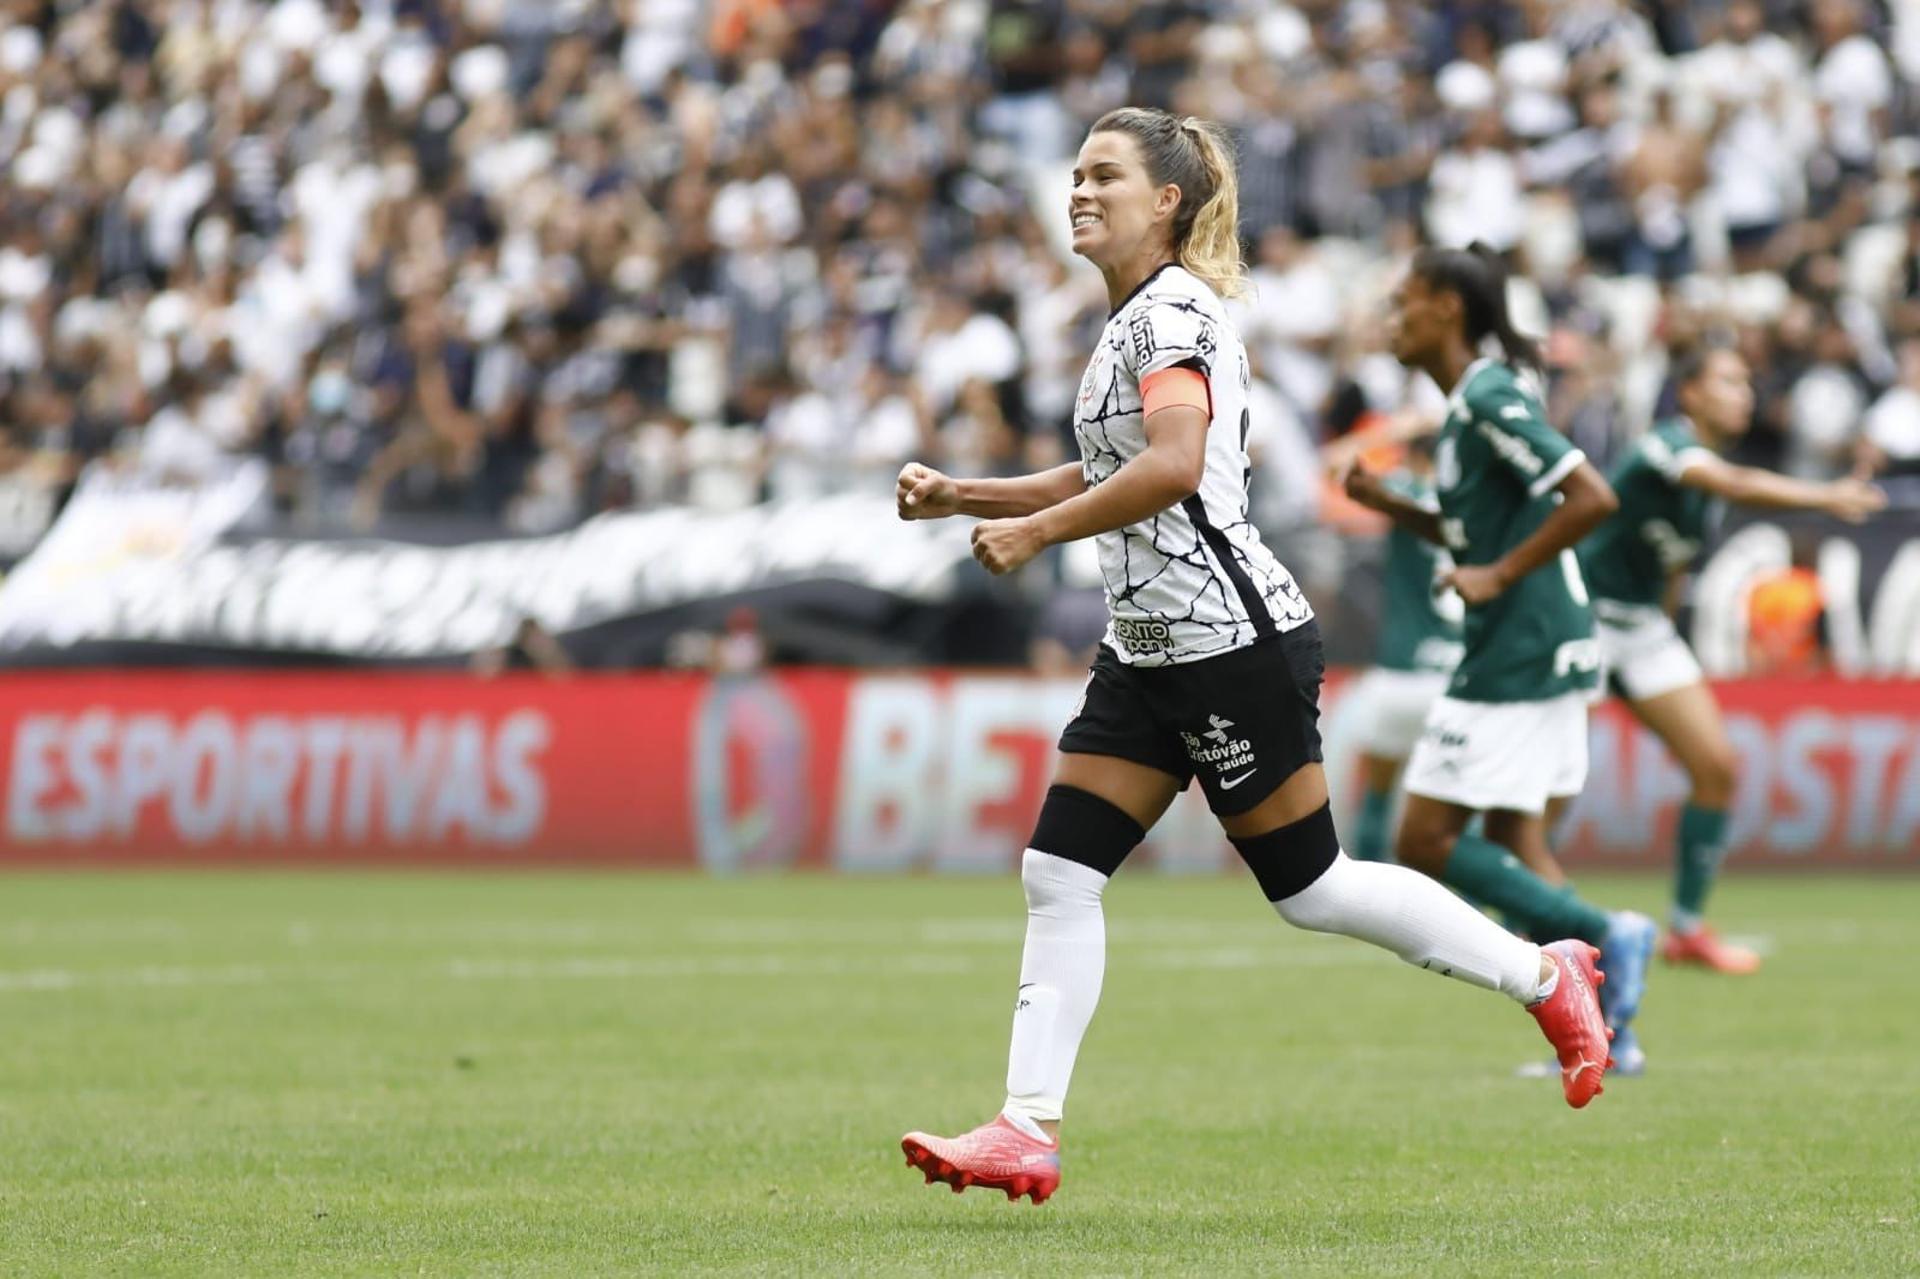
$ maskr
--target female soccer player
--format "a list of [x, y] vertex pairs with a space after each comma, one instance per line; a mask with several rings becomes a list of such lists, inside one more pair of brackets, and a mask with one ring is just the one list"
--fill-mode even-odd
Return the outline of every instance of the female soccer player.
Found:
[[902, 1139], [908, 1162], [957, 1190], [976, 1184], [1044, 1201], [1060, 1180], [1058, 1128], [1072, 1070], [1103, 983], [1105, 945], [1101, 895], [1111, 875], [1196, 773], [1213, 810], [1280, 916], [1297, 926], [1370, 940], [1412, 963], [1506, 994], [1530, 1008], [1563, 1064], [1566, 1100], [1582, 1107], [1599, 1091], [1609, 1053], [1592, 947], [1574, 940], [1537, 947], [1514, 937], [1428, 879], [1398, 867], [1357, 862], [1341, 854], [1329, 809], [1316, 723], [1322, 647], [1308, 602], [1247, 521], [1247, 358], [1220, 300], [1241, 287], [1236, 181], [1228, 148], [1213, 125], [1156, 111], [1124, 108], [1100, 118], [1079, 150], [1069, 199], [1073, 249], [1103, 271], [1113, 311], [1080, 386], [1074, 420], [1082, 461], [1018, 479], [954, 479], [916, 463], [902, 469], [896, 491], [902, 519], [975, 515], [974, 555], [993, 574], [1013, 572], [1052, 544], [1096, 537], [1112, 616], [1081, 707], [1062, 735], [1056, 771], [1021, 868], [1029, 915], [1013, 1021], [1004, 1109], [993, 1121], [953, 1139], [913, 1131]]
[[[1446, 578], [1465, 602], [1464, 654], [1409, 760], [1403, 782], [1408, 797], [1395, 847], [1399, 859], [1500, 912], [1529, 936], [1573, 936], [1600, 946], [1608, 981], [1604, 1003], [1610, 1024], [1623, 1031], [1638, 1008], [1655, 933], [1652, 921], [1633, 912], [1605, 912], [1581, 900], [1568, 885], [1546, 881], [1527, 866], [1552, 862], [1546, 845], [1549, 805], [1579, 793], [1587, 768], [1587, 704], [1600, 666], [1592, 616], [1573, 546], [1617, 507], [1617, 500], [1597, 470], [1551, 426], [1518, 369], [1538, 364], [1532, 344], [1515, 330], [1507, 314], [1505, 268], [1496, 255], [1479, 245], [1467, 250], [1423, 248], [1396, 292], [1390, 339], [1396, 358], [1429, 374], [1450, 399], [1435, 451], [1437, 511], [1396, 495], [1362, 466], [1348, 471], [1347, 493], [1452, 553], [1457, 565]], [[1478, 354], [1488, 341], [1497, 341], [1505, 361]], [[1475, 814], [1484, 814], [1484, 836], [1467, 829]], [[1616, 1041], [1615, 1052], [1627, 1068], [1626, 1046]]]
[[1672, 579], [1688, 567], [1699, 548], [1713, 499], [1773, 509], [1821, 511], [1854, 523], [1885, 506], [1885, 496], [1872, 485], [1851, 478], [1816, 484], [1729, 463], [1718, 456], [1747, 430], [1754, 406], [1749, 371], [1741, 355], [1730, 349], [1705, 346], [1678, 360], [1674, 380], [1681, 415], [1655, 424], [1618, 463], [1611, 477], [1621, 508], [1581, 545], [1579, 554], [1593, 600], [1602, 655], [1611, 683], [1635, 716], [1672, 751], [1690, 778], [1690, 795], [1680, 817], [1670, 932], [1661, 952], [1668, 962], [1697, 964], [1724, 973], [1752, 973], [1760, 964], [1755, 952], [1722, 942], [1704, 922], [1703, 911], [1723, 853], [1728, 811], [1736, 781], [1737, 760], [1711, 689], [1664, 607]]
[[[1383, 861], [1389, 854], [1394, 790], [1403, 766], [1422, 733], [1429, 709], [1444, 694], [1462, 653], [1462, 604], [1458, 595], [1440, 581], [1454, 566], [1446, 551], [1396, 523], [1388, 533], [1384, 574], [1384, 593], [1375, 663], [1348, 697], [1371, 712], [1361, 738], [1362, 799], [1352, 855], [1365, 861]], [[1408, 442], [1404, 468], [1382, 478], [1389, 490], [1431, 510], [1436, 504], [1432, 476], [1432, 437], [1420, 437]]]

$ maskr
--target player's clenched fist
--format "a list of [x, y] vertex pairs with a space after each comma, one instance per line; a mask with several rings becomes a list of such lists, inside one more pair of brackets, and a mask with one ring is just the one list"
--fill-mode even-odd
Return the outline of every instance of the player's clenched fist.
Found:
[[1032, 560], [1046, 545], [1045, 538], [1031, 520], [1026, 518], [987, 520], [975, 527], [972, 533], [972, 548], [974, 556], [989, 572], [998, 575], [1012, 572]]
[[896, 487], [897, 514], [904, 520], [945, 518], [959, 513], [959, 487], [952, 478], [920, 463], [908, 463], [900, 472]]

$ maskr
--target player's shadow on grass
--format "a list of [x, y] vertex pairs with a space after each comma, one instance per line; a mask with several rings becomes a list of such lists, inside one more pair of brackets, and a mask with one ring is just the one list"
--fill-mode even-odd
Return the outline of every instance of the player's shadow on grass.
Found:
[[[1026, 1267], [976, 1273], [1180, 1273], [1239, 1272], [1284, 1273], [1294, 1266], [1325, 1274], [1330, 1266], [1350, 1269], [1350, 1273], [1416, 1273], [1389, 1259], [1474, 1251], [1468, 1238], [1437, 1238], [1433, 1222], [1416, 1214], [1379, 1221], [1330, 1219], [1324, 1212], [1270, 1207], [1233, 1211], [1184, 1203], [1153, 1206], [1103, 1201], [1080, 1208], [1051, 1203], [1035, 1211], [1030, 1205], [986, 1204], [967, 1211], [943, 1203], [935, 1214], [894, 1213], [891, 1228], [914, 1241], [915, 1250], [927, 1261], [995, 1254], [1011, 1245], [1029, 1260]], [[1448, 1273], [1477, 1273], [1453, 1257]]]
[[1169, 1239], [1231, 1228], [1248, 1237], [1309, 1238], [1317, 1220], [1303, 1213], [1292, 1219], [1279, 1210], [1228, 1212], [1217, 1209], [1197, 1211], [1192, 1205], [1149, 1206], [1136, 1204], [1103, 1203], [1076, 1208], [1052, 1203], [1038, 1208], [1023, 1202], [1016, 1205], [1003, 1203], [963, 1208], [959, 1205], [939, 1204], [941, 1211], [931, 1217], [912, 1212], [897, 1213], [896, 1225], [920, 1235], [964, 1240], [1045, 1235], [1049, 1248], [1060, 1249], [1077, 1239], [1104, 1254], [1136, 1247], [1153, 1251], [1163, 1251]]

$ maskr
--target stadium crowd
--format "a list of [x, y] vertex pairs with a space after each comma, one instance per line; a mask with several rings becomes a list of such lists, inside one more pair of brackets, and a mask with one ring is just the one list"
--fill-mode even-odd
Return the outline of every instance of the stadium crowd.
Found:
[[529, 531], [564, 527], [598, 510], [684, 501], [714, 508], [864, 485], [883, 493], [906, 457], [979, 474], [1057, 462], [1082, 360], [1105, 316], [1101, 282], [1065, 253], [1067, 163], [1087, 122], [1118, 103], [1164, 105], [1227, 122], [1241, 150], [1245, 226], [1257, 291], [1240, 316], [1258, 371], [1259, 519], [1280, 529], [1312, 521], [1321, 501], [1315, 445], [1420, 398], [1381, 346], [1382, 301], [1401, 256], [1416, 242], [1484, 240], [1509, 253], [1530, 280], [1522, 311], [1548, 339], [1552, 413], [1598, 461], [1644, 427], [1662, 396], [1667, 347], [1707, 329], [1734, 334], [1761, 378], [1751, 458], [1805, 474], [1920, 472], [1920, 10], [1917, 0], [1415, 3], [1404, 0], [341, 0], [0, 0], [0, 552], [24, 552], [85, 462], [103, 456], [158, 477], [206, 477], [239, 453], [271, 461], [280, 509], [297, 528], [363, 528], [397, 514], [451, 513]]

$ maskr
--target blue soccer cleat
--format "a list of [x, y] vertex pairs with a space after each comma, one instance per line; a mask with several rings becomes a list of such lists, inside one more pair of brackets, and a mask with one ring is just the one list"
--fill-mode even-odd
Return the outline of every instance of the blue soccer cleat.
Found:
[[1609, 929], [1601, 946], [1600, 969], [1608, 977], [1600, 991], [1603, 1013], [1609, 1026], [1623, 1031], [1639, 1010], [1657, 937], [1657, 929], [1653, 920], [1637, 911], [1619, 911], [1609, 915]]
[[1612, 1051], [1615, 1061], [1612, 1073], [1624, 1077], [1636, 1077], [1644, 1074], [1646, 1067], [1646, 1053], [1638, 1043], [1637, 1034], [1629, 1025], [1618, 1029], [1612, 1042]]

